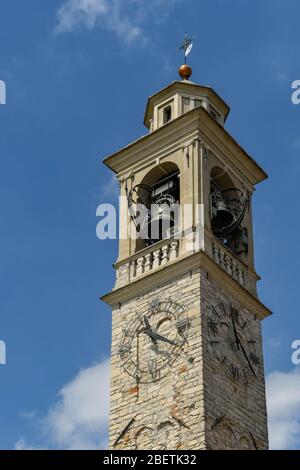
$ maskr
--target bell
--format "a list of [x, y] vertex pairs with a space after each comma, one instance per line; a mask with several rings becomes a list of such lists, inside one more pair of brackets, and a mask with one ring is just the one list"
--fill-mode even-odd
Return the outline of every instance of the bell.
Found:
[[227, 207], [227, 206], [224, 200], [220, 200], [216, 202], [214, 210], [215, 215], [214, 216], [212, 220], [214, 228], [218, 230], [220, 230], [229, 226], [230, 226], [234, 219], [233, 215]]
[[148, 230], [149, 238], [154, 241], [162, 240], [169, 237], [170, 230], [174, 225], [174, 216], [173, 212], [170, 208], [170, 205], [166, 204], [156, 204], [152, 206], [152, 215], [149, 221], [148, 226]]

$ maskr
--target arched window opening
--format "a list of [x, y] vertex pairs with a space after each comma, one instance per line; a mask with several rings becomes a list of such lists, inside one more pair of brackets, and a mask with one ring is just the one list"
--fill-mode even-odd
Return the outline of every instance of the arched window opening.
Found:
[[131, 217], [137, 229], [136, 252], [163, 239], [172, 237], [174, 233], [179, 225], [180, 183], [179, 178], [180, 174], [178, 166], [171, 162], [166, 162], [155, 167], [143, 178], [142, 182], [134, 187], [128, 195], [128, 201]]
[[211, 172], [211, 228], [216, 237], [234, 253], [241, 258], [248, 254], [248, 232], [244, 222], [244, 218], [248, 203], [247, 195], [240, 189], [235, 187], [230, 177], [225, 170], [219, 167], [214, 167]]

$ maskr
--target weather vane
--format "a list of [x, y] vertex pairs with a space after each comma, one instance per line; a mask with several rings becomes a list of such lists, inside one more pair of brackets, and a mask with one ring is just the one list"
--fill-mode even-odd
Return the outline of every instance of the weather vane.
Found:
[[186, 65], [186, 58], [189, 53], [190, 53], [193, 46], [193, 43], [195, 36], [193, 38], [189, 38], [187, 34], [186, 32], [183, 44], [177, 49], [177, 52], [181, 50], [185, 51], [184, 52], [184, 57], [185, 63]]
[[192, 74], [192, 70], [191, 68], [186, 62], [187, 55], [191, 52], [193, 46], [193, 42], [195, 37], [191, 38], [188, 37], [187, 33], [185, 33], [185, 37], [182, 45], [178, 48], [176, 52], [183, 50], [184, 52], [184, 64], [179, 68], [178, 72], [180, 76], [183, 80], [189, 80], [189, 79]]

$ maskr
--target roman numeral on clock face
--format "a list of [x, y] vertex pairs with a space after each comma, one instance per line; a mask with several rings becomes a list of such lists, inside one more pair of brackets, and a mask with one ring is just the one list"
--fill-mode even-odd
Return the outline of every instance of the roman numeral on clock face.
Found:
[[153, 359], [148, 361], [148, 368], [149, 372], [151, 375], [153, 379], [157, 379], [159, 374], [157, 359]]
[[113, 447], [117, 447], [116, 446], [126, 433], [134, 422], [135, 421], [135, 417], [133, 417], [128, 423], [122, 431], [121, 431], [113, 444]]
[[239, 320], [239, 311], [233, 307], [232, 308], [232, 315], [233, 319], [237, 324]]
[[225, 363], [227, 360], [227, 356], [226, 355], [222, 358], [221, 363], [221, 364], [225, 364]]
[[243, 373], [245, 382], [249, 382], [253, 377], [253, 373], [250, 367], [248, 366], [243, 369]]
[[118, 353], [121, 354], [125, 354], [129, 353], [130, 349], [130, 345], [126, 344], [122, 344], [118, 349]]
[[217, 329], [218, 323], [211, 318], [209, 318], [208, 321], [208, 325], [211, 331], [215, 334], [217, 333]]
[[238, 381], [240, 376], [239, 372], [239, 368], [233, 364], [231, 366], [231, 371], [234, 379]]

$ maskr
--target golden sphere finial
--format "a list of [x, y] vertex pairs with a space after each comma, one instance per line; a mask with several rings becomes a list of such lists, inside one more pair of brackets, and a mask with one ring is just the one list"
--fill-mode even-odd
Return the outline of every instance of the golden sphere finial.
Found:
[[184, 64], [182, 65], [181, 65], [178, 71], [178, 72], [180, 76], [183, 80], [188, 80], [192, 74], [192, 69], [189, 65], [185, 64]]

